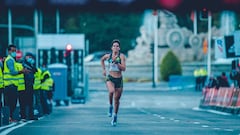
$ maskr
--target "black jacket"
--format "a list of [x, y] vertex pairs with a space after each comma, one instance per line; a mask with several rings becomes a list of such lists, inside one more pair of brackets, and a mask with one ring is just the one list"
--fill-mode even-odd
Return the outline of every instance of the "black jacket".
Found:
[[37, 68], [33, 66], [29, 63], [27, 61], [23, 61], [23, 63], [22, 63], [24, 68], [30, 71], [28, 73], [24, 73], [24, 77], [25, 85], [26, 89], [30, 87], [33, 87], [34, 81], [34, 75], [37, 71]]

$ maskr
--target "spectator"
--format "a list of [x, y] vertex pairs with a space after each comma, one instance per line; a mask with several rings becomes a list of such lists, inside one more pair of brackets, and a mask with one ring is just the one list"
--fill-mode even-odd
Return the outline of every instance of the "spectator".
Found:
[[222, 72], [222, 75], [218, 77], [219, 87], [230, 87], [230, 86], [227, 76], [226, 78], [226, 73], [224, 72]]
[[200, 73], [198, 68], [197, 67], [194, 71], [195, 83], [195, 89], [196, 91], [200, 91], [201, 89], [201, 78]]
[[209, 77], [209, 79], [207, 83], [207, 88], [218, 88], [218, 82], [216, 78], [212, 75]]
[[207, 70], [203, 67], [202, 66], [199, 70], [200, 78], [200, 86], [201, 84], [200, 89], [201, 87], [200, 91], [205, 85], [205, 84], [207, 77]]
[[5, 58], [3, 68], [4, 86], [4, 95], [6, 106], [8, 106], [10, 110], [10, 113], [9, 122], [16, 122], [16, 119], [13, 118], [13, 114], [16, 108], [17, 102], [18, 90], [17, 92], [18, 82], [18, 75], [23, 73], [27, 73], [28, 71], [27, 69], [23, 69], [19, 71], [17, 70], [16, 63], [16, 59], [15, 61], [16, 55], [16, 46], [14, 45], [9, 45], [8, 48], [8, 55], [6, 59]]
[[238, 87], [239, 89], [240, 87], [240, 73], [238, 68], [236, 69], [231, 70], [230, 75], [230, 79], [234, 81], [234, 85]]

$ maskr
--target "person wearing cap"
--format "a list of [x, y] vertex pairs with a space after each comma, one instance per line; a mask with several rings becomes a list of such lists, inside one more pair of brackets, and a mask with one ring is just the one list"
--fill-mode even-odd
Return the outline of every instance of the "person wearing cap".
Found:
[[26, 53], [26, 56], [25, 54], [24, 60], [22, 64], [24, 68], [28, 69], [29, 71], [28, 73], [24, 73], [25, 89], [26, 89], [25, 92], [25, 107], [24, 111], [28, 106], [28, 111], [28, 115], [27, 115], [29, 120], [38, 120], [38, 118], [34, 117], [33, 99], [34, 95], [33, 84], [34, 86], [34, 75], [37, 71], [36, 67], [34, 65], [35, 61], [34, 59], [34, 55], [31, 53]]

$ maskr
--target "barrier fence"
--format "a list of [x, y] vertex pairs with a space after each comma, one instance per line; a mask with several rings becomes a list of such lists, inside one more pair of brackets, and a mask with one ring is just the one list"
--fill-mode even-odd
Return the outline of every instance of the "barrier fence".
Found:
[[206, 108], [213, 109], [217, 110], [234, 114], [240, 114], [240, 88], [236, 88], [230, 87], [232, 88], [224, 87], [220, 87], [219, 89], [213, 88], [203, 88], [203, 96], [201, 100], [200, 107], [202, 108]]

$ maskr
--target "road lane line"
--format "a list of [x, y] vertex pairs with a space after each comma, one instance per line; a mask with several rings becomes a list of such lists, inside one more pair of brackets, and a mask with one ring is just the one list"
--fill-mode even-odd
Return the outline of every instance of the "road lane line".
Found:
[[180, 122], [180, 120], [174, 120], [174, 122]]
[[153, 116], [157, 117], [161, 117], [161, 115], [157, 114], [153, 114]]
[[234, 132], [233, 131], [235, 130], [231, 129], [224, 129], [224, 131]]
[[165, 117], [160, 117], [160, 119], [165, 119]]
[[213, 128], [213, 130], [220, 130], [220, 128]]
[[11, 123], [11, 124], [1, 127], [0, 126], [0, 130], [13, 126], [17, 124], [18, 123]]
[[201, 125], [201, 127], [202, 127], [206, 128], [210, 126], [206, 125]]
[[169, 120], [174, 121], [176, 119], [172, 118], [169, 118]]
[[196, 125], [200, 124], [200, 122], [193, 122], [193, 124], [197, 124]]
[[141, 108], [137, 108], [139, 111], [147, 114], [151, 114], [151, 113]]
[[28, 121], [24, 123], [22, 123], [18, 125], [11, 127], [7, 129], [2, 132], [1, 131], [1, 135], [6, 135], [12, 131], [27, 124], [30, 123], [34, 122], [33, 121], [33, 120], [29, 121]]
[[203, 111], [213, 113], [227, 116], [232, 115], [229, 113], [221, 112], [219, 111], [206, 109], [202, 109], [198, 107], [194, 107], [193, 109], [192, 107], [192, 110], [199, 111]]

